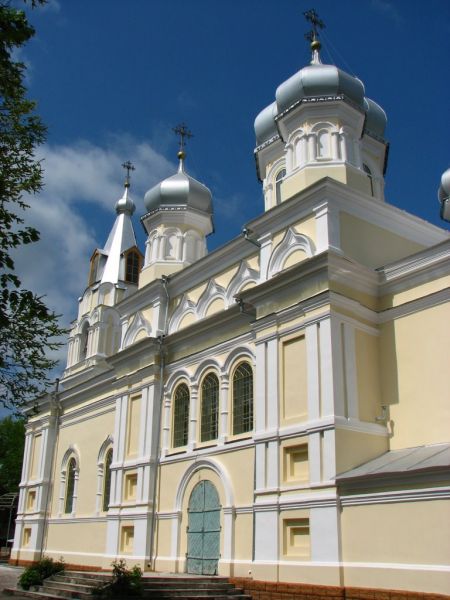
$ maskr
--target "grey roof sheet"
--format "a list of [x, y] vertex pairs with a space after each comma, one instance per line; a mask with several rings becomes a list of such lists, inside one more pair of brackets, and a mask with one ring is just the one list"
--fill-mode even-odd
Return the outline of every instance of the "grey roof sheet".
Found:
[[450, 443], [444, 443], [397, 450], [392, 450], [353, 469], [337, 475], [336, 479], [339, 481], [344, 481], [360, 477], [380, 476], [411, 473], [435, 469], [450, 468]]

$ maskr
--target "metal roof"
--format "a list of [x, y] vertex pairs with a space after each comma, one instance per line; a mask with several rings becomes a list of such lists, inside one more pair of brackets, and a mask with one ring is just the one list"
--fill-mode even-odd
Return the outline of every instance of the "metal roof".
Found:
[[441, 444], [429, 445], [397, 450], [392, 450], [353, 469], [337, 475], [336, 480], [342, 482], [362, 477], [380, 477], [384, 476], [406, 474], [439, 469], [450, 468], [450, 443], [443, 443]]

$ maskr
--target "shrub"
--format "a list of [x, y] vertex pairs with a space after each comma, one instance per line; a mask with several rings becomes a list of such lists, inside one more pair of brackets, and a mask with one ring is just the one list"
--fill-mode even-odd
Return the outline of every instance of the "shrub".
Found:
[[38, 586], [42, 584], [45, 579], [55, 574], [65, 570], [65, 565], [62, 558], [56, 561], [49, 557], [44, 557], [36, 563], [25, 569], [18, 581], [19, 585], [25, 590], [29, 590], [31, 586]]
[[112, 563], [113, 570], [111, 583], [106, 586], [98, 586], [93, 592], [98, 598], [117, 598], [121, 599], [129, 597], [138, 597], [142, 595], [142, 570], [138, 565], [134, 565], [132, 569], [128, 569], [125, 560], [121, 559]]

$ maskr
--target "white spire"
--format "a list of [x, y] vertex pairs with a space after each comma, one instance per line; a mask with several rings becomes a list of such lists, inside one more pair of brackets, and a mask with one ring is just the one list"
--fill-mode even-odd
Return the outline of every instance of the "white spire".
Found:
[[117, 283], [123, 276], [121, 278], [121, 264], [124, 252], [129, 249], [136, 246], [136, 239], [131, 219], [135, 209], [134, 203], [129, 196], [129, 179], [127, 176], [123, 196], [116, 203], [115, 208], [117, 215], [115, 222], [103, 250], [103, 254], [107, 256], [106, 262], [101, 280], [101, 283]]

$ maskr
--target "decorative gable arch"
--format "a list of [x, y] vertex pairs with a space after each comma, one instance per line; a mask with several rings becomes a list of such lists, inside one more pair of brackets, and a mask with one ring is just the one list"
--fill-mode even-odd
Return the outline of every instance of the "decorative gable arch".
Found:
[[247, 261], [241, 261], [238, 270], [231, 280], [226, 292], [226, 306], [227, 308], [235, 304], [235, 297], [241, 290], [245, 286], [250, 283], [258, 284], [259, 278], [259, 272], [249, 267]]
[[152, 329], [150, 324], [144, 317], [140, 311], [138, 311], [135, 316], [131, 324], [128, 328], [125, 334], [123, 341], [122, 348], [125, 348], [133, 344], [137, 336], [140, 332], [144, 331], [147, 337], [151, 336]]
[[289, 228], [286, 232], [282, 240], [273, 251], [268, 266], [268, 278], [270, 278], [283, 269], [283, 266], [288, 257], [296, 251], [300, 250], [304, 252], [308, 258], [312, 257], [315, 253], [315, 246], [313, 241], [307, 236], [303, 234], [295, 232], [294, 228]]
[[226, 292], [223, 287], [218, 285], [215, 281], [210, 279], [206, 288], [199, 299], [197, 306], [197, 313], [199, 318], [203, 318], [206, 314], [209, 307], [214, 301], [219, 299], [223, 301], [224, 309], [226, 305]]
[[183, 319], [186, 315], [191, 314], [195, 317], [197, 317], [196, 307], [195, 303], [188, 299], [187, 295], [185, 294], [176, 308], [172, 315], [170, 319], [168, 330], [169, 333], [173, 333], [178, 330], [180, 324]]

